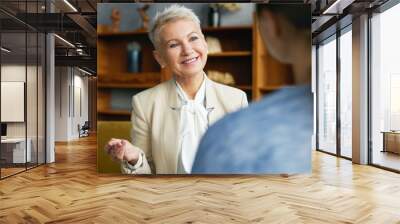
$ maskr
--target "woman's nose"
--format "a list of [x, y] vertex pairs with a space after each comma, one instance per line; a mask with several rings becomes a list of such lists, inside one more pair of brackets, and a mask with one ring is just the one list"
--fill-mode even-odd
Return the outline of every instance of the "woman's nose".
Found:
[[183, 43], [183, 47], [182, 52], [184, 55], [190, 55], [193, 51], [193, 49], [190, 43]]

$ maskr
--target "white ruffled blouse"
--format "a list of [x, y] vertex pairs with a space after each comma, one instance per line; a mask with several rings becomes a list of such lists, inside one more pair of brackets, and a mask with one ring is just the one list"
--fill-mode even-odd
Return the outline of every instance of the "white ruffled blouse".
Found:
[[177, 173], [180, 174], [187, 174], [191, 173], [192, 167], [196, 154], [199, 143], [208, 126], [208, 112], [205, 106], [205, 91], [206, 93], [205, 76], [203, 81], [193, 100], [188, 97], [180, 85], [176, 81], [176, 89], [182, 106], [180, 110], [179, 138], [181, 143], [179, 153]]

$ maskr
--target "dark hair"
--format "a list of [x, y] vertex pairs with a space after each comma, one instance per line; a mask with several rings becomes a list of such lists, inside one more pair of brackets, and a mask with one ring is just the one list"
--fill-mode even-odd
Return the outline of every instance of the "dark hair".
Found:
[[256, 7], [257, 16], [260, 16], [262, 11], [267, 10], [275, 14], [276, 14], [280, 15], [284, 17], [291, 23], [296, 27], [299, 29], [310, 29], [311, 25], [311, 8], [309, 4], [289, 4], [267, 3], [269, 4], [263, 3], [265, 4], [257, 4]]

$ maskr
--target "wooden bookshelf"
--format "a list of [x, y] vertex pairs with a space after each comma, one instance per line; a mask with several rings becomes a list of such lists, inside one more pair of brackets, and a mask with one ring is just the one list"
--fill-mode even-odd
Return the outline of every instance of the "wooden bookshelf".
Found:
[[274, 58], [269, 54], [267, 50], [268, 46], [265, 46], [262, 40], [261, 35], [258, 28], [258, 22], [254, 14], [253, 35], [253, 80], [252, 84], [253, 100], [257, 100], [261, 99], [263, 95], [268, 94], [285, 86], [293, 84], [293, 79], [292, 70], [289, 65], [283, 64]]
[[111, 89], [115, 88], [130, 89], [145, 89], [153, 87], [157, 84], [153, 83], [145, 83], [141, 84], [129, 83], [100, 83], [98, 86], [98, 88], [103, 89]]
[[98, 120], [105, 120], [122, 121], [126, 121], [130, 120], [131, 116], [131, 112], [126, 110], [99, 110], [97, 111], [98, 115]]
[[100, 38], [104, 38], [111, 37], [109, 38], [118, 37], [116, 38], [125, 37], [123, 36], [129, 37], [139, 35], [148, 35], [147, 31], [143, 30], [141, 30], [139, 31], [121, 32], [98, 32], [98, 37]]
[[[98, 120], [130, 120], [130, 106], [131, 102], [130, 98], [136, 93], [142, 90], [153, 87], [166, 79], [162, 79], [164, 74], [159, 65], [152, 55], [153, 48], [146, 31], [123, 32], [114, 33], [112, 32], [104, 32], [98, 33], [97, 45], [98, 77], [98, 81], [97, 85], [98, 89]], [[127, 45], [133, 42], [139, 43], [141, 50], [140, 71], [136, 73], [128, 72], [128, 54]], [[119, 104], [117, 108], [115, 104]]]
[[202, 31], [206, 33], [219, 32], [225, 32], [234, 31], [232, 32], [240, 31], [242, 30], [251, 32], [253, 28], [253, 26], [247, 25], [240, 25], [238, 26], [231, 26], [213, 27], [204, 27], [203, 26]]
[[149, 88], [154, 86], [160, 83], [161, 79], [161, 74], [156, 72], [149, 72], [145, 73], [120, 73], [112, 74], [114, 73], [104, 74], [98, 74], [98, 87], [101, 88]]
[[98, 113], [104, 115], [116, 115], [129, 116], [131, 115], [130, 111], [122, 110], [99, 110]]
[[285, 86], [274, 85], [276, 86], [265, 86], [259, 87], [259, 90], [262, 92], [266, 92], [278, 90], [282, 88], [283, 87]]
[[251, 57], [252, 56], [252, 52], [250, 51], [230, 51], [228, 52], [224, 52], [214, 53], [208, 54], [208, 57], [249, 57], [247, 56]]
[[252, 86], [250, 85], [235, 85], [232, 87], [235, 87], [244, 91], [248, 91], [252, 90]]

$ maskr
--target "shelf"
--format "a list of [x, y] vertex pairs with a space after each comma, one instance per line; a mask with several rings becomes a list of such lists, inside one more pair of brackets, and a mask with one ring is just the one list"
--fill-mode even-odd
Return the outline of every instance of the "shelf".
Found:
[[99, 37], [126, 37], [138, 35], [146, 35], [149, 33], [145, 30], [137, 30], [139, 31], [135, 31], [117, 32], [98, 32], [97, 35]]
[[252, 90], [252, 86], [250, 85], [235, 85], [232, 87], [235, 87], [242, 90], [247, 91]]
[[97, 76], [105, 76], [109, 75], [116, 76], [128, 76], [126, 75], [135, 76], [149, 76], [147, 75], [156, 76], [160, 76], [160, 72], [144, 72], [134, 73], [124, 72], [112, 73], [102, 72], [98, 72]]
[[202, 27], [202, 31], [205, 32], [217, 32], [232, 31], [236, 31], [243, 30], [250, 31], [252, 30], [252, 26], [251, 25], [249, 26], [229, 26], [211, 27]]
[[98, 73], [98, 87], [103, 88], [146, 88], [155, 86], [161, 82], [161, 73], [157, 72], [147, 72], [143, 73], [122, 73], [110, 74]]
[[265, 92], [269, 91], [273, 91], [281, 89], [283, 86], [266, 86], [262, 87], [259, 87], [259, 90]]
[[110, 110], [102, 110], [96, 111], [99, 113], [97, 114], [108, 115], [115, 115], [126, 116], [130, 116], [131, 114], [131, 112], [123, 110], [114, 110], [108, 109]]
[[[112, 32], [98, 32], [97, 35], [99, 37], [122, 37], [138, 35], [148, 35], [148, 31], [146, 30], [138, 30], [136, 31], [132, 31]], [[252, 29], [252, 26], [223, 26], [219, 27], [203, 27], [202, 30], [204, 32], [215, 32], [232, 31], [247, 30], [247, 31]]]
[[100, 83], [98, 84], [98, 88], [106, 89], [109, 88], [118, 88], [135, 89], [142, 89], [151, 88], [155, 86], [160, 83], [137, 83], [139, 84], [131, 83], [111, 83], [107, 82], [109, 83]]
[[252, 52], [250, 51], [228, 51], [226, 52], [212, 53], [208, 54], [208, 57], [239, 57], [248, 56], [252, 56]]

